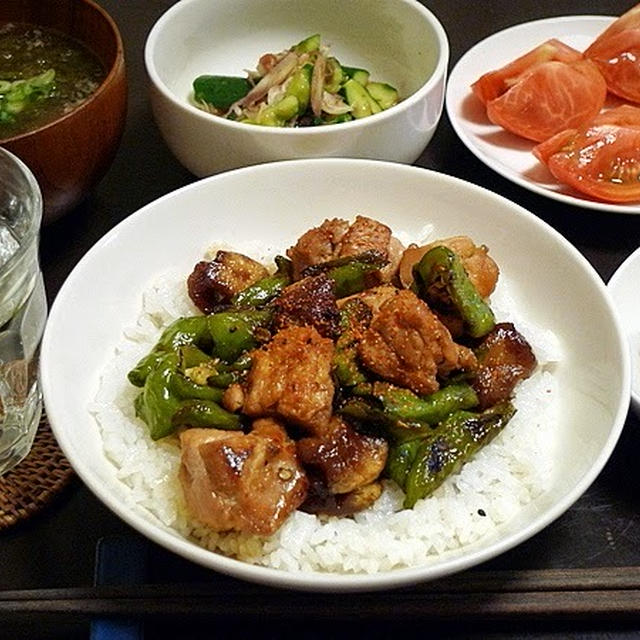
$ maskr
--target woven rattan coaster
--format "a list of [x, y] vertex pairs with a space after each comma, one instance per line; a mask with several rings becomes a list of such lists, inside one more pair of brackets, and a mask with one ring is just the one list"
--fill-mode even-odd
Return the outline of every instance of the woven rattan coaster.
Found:
[[0, 477], [0, 530], [3, 530], [33, 515], [49, 503], [51, 499], [65, 487], [73, 476], [73, 472], [69, 463], [58, 446], [46, 418], [43, 416], [36, 434], [33, 446], [27, 457], [11, 471]]

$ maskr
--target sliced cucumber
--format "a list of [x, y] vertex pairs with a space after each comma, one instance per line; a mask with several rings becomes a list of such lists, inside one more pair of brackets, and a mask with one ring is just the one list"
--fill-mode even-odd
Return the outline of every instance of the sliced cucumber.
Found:
[[369, 80], [370, 74], [367, 70], [359, 68], [353, 67], [347, 67], [343, 66], [342, 70], [346, 77], [354, 80], [361, 84], [362, 86], [366, 86]]
[[372, 115], [382, 110], [380, 106], [360, 83], [353, 79], [350, 79], [344, 84], [343, 89], [346, 101], [352, 108], [352, 114], [356, 119]]
[[320, 34], [314, 34], [306, 38], [301, 41], [292, 48], [295, 53], [308, 53], [316, 51], [320, 48], [321, 40]]
[[387, 109], [398, 102], [398, 93], [396, 89], [389, 84], [378, 82], [369, 82], [366, 86], [367, 92], [373, 97], [383, 110]]

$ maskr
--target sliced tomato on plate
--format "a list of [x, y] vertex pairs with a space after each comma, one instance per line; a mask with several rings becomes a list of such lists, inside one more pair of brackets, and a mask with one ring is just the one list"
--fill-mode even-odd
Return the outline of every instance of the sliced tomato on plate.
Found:
[[538, 65], [547, 62], [553, 61], [570, 62], [582, 59], [580, 52], [556, 39], [550, 39], [501, 68], [483, 74], [471, 87], [475, 95], [485, 104], [503, 94], [520, 80], [522, 75]]
[[594, 62], [584, 60], [580, 52], [556, 39], [550, 39], [501, 68], [482, 75], [471, 87], [474, 93], [484, 104], [490, 121], [517, 135], [538, 142], [547, 138], [564, 129], [581, 127], [595, 117], [603, 106], [607, 92], [606, 82]]
[[585, 58], [590, 59], [598, 66], [606, 81], [609, 91], [618, 96], [633, 102], [640, 102], [640, 3], [615, 20], [584, 52]]
[[547, 166], [556, 179], [595, 199], [615, 203], [626, 203], [640, 201], [640, 108], [625, 105], [603, 113], [594, 120], [594, 124], [588, 127], [563, 131], [533, 148], [534, 155]]
[[595, 65], [591, 61], [580, 60], [571, 62], [551, 61], [536, 66], [501, 96], [487, 103], [487, 115], [490, 121], [515, 134], [534, 141], [542, 141], [564, 129], [581, 127], [591, 121], [603, 107], [607, 92], [605, 81]]

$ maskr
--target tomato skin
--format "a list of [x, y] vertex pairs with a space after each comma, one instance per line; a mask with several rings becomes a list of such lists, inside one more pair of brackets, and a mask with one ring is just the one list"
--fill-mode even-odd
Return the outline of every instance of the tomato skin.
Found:
[[545, 163], [555, 178], [581, 192], [598, 200], [615, 203], [626, 203], [640, 201], [640, 126], [623, 126], [615, 124], [599, 124], [584, 129], [564, 131], [536, 146], [533, 150], [534, 155], [540, 160]]
[[569, 46], [556, 39], [550, 39], [504, 66], [498, 69], [485, 73], [475, 82], [471, 86], [473, 92], [485, 105], [490, 101], [499, 97], [511, 88], [526, 73], [532, 70], [535, 66], [549, 61], [572, 62], [582, 59], [581, 53]]
[[615, 20], [584, 52], [585, 58], [591, 59], [598, 66], [606, 81], [610, 92], [629, 101], [639, 103], [640, 99], [640, 3]]
[[603, 107], [607, 92], [606, 83], [594, 63], [582, 59], [571, 62], [550, 61], [537, 65], [501, 96], [487, 103], [487, 114], [490, 121], [517, 135], [538, 142], [542, 141], [561, 131], [571, 128], [578, 128], [590, 122]]

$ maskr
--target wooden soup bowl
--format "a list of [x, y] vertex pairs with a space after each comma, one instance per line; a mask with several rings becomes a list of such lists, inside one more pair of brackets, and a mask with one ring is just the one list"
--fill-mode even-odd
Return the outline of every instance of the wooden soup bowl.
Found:
[[0, 5], [0, 25], [12, 22], [21, 22], [57, 29], [80, 41], [97, 55], [108, 74], [95, 92], [73, 110], [61, 117], [37, 129], [0, 141], [1, 146], [11, 151], [25, 162], [34, 174], [43, 193], [44, 206], [43, 223], [48, 223], [58, 218], [81, 202], [104, 175], [110, 166], [120, 142], [126, 118], [127, 90], [123, 44], [117, 25], [104, 9], [91, 0], [57, 0], [53, 2], [38, 0], [1, 0]]

